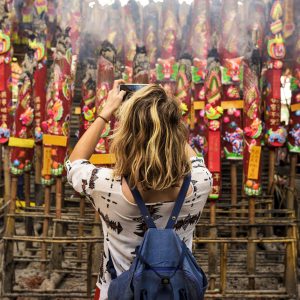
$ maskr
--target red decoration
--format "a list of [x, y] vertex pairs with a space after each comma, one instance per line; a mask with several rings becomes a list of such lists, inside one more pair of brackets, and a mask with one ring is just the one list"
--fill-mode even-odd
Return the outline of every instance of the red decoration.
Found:
[[[72, 99], [73, 94], [72, 85], [74, 73], [73, 75], [71, 67], [76, 62], [75, 58], [72, 54], [71, 41], [69, 35], [69, 29], [66, 29], [64, 33], [58, 36], [56, 48], [53, 56], [54, 60], [52, 77], [49, 85], [50, 93], [47, 98], [46, 115], [46, 120], [41, 124], [45, 133], [56, 136], [61, 136], [67, 139], [69, 138], [69, 127]], [[44, 150], [45, 153], [47, 147], [51, 147], [53, 151], [51, 151], [51, 175], [56, 176], [61, 176], [64, 171], [64, 161], [67, 155], [67, 149], [65, 146], [51, 145], [45, 145]], [[50, 184], [53, 182], [48, 178], [50, 174], [43, 174], [45, 175], [42, 181], [45, 184]]]
[[281, 69], [283, 64], [282, 60], [285, 55], [285, 47], [283, 37], [282, 39], [283, 29], [282, 23], [283, 11], [280, 0], [275, 0], [272, 6], [270, 14], [271, 21], [270, 22], [270, 35], [268, 39], [268, 44], [267, 48], [270, 59], [266, 76], [267, 86], [264, 92], [265, 100], [265, 119], [266, 141], [269, 146], [277, 147], [281, 146], [285, 143], [287, 135], [286, 129], [281, 124], [281, 120], [280, 116], [281, 112], [281, 103], [280, 101], [281, 97], [280, 93], [281, 83], [280, 79], [281, 77]]
[[[257, 196], [261, 194], [261, 168], [260, 157], [254, 157], [252, 165], [250, 167], [251, 154], [255, 148], [261, 146], [262, 129], [261, 114], [261, 99], [258, 82], [258, 76], [254, 66], [250, 67], [246, 62], [244, 65], [244, 78], [243, 82], [244, 88], [244, 114], [243, 118], [244, 128], [244, 144], [243, 158], [244, 168], [244, 189], [247, 196]], [[249, 171], [247, 170], [251, 167], [253, 169], [252, 176], [249, 176]]]
[[[100, 114], [103, 107], [108, 96], [109, 92], [112, 88], [114, 80], [114, 64], [116, 55], [116, 51], [113, 45], [106, 41], [102, 43], [100, 54], [97, 65], [97, 80], [96, 103], [96, 113]], [[108, 137], [111, 132], [112, 127], [113, 129], [114, 120], [110, 120], [112, 121], [108, 124], [107, 124], [103, 131], [101, 138], [98, 143], [95, 149], [96, 153], [109, 153], [109, 142]]]
[[96, 94], [96, 66], [91, 62], [87, 64], [86, 69], [86, 74], [84, 80], [83, 78], [82, 86], [82, 90], [81, 113], [81, 117], [79, 133], [79, 139], [83, 134], [89, 127], [92, 124], [96, 117], [96, 110], [95, 106]]
[[46, 94], [47, 69], [46, 65], [42, 63], [41, 63], [38, 67], [34, 74], [35, 85], [34, 86], [34, 93], [35, 115], [35, 136], [36, 142], [41, 142], [42, 140], [42, 129], [41, 125], [45, 117]]
[[206, 107], [205, 105], [205, 116], [207, 120], [208, 132], [208, 144], [207, 163], [208, 167], [212, 174], [213, 178], [213, 185], [211, 195], [210, 193], [209, 198], [213, 199], [217, 199], [220, 197], [221, 185], [221, 172], [220, 174], [221, 166], [221, 130], [220, 125], [221, 117], [223, 113], [223, 109], [221, 107], [222, 91], [220, 65], [214, 57], [212, 61], [208, 67], [208, 72], [205, 81]]
[[[33, 77], [34, 69], [36, 65], [34, 58], [34, 53], [31, 49], [25, 56], [24, 60], [22, 64], [22, 73], [19, 80], [19, 86], [18, 99], [17, 106], [15, 111], [14, 124], [14, 129], [11, 135], [13, 137], [26, 140], [27, 139], [33, 139], [33, 124], [34, 114], [33, 91]], [[23, 147], [21, 141], [18, 147], [11, 147], [11, 170], [12, 174], [17, 175], [21, 175], [25, 171], [30, 171], [32, 166], [33, 156], [33, 148], [29, 149]]]
[[0, 55], [0, 144], [6, 143], [8, 141], [12, 124], [12, 120], [13, 120], [11, 111], [12, 107], [12, 95], [10, 86], [11, 72], [10, 58], [6, 53]]
[[136, 46], [138, 43], [138, 38], [136, 33], [136, 29], [133, 16], [131, 12], [130, 2], [129, 4], [128, 4], [124, 7], [123, 12], [124, 22], [124, 26], [123, 30], [125, 34], [124, 35], [124, 47], [125, 59], [124, 57], [125, 67], [124, 79], [128, 82], [132, 82], [132, 65], [136, 50]]

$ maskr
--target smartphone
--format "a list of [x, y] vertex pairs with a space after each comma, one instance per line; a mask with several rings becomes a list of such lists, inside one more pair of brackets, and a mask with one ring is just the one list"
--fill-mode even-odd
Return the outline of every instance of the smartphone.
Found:
[[126, 93], [123, 99], [123, 101], [127, 100], [132, 94], [133, 93], [138, 90], [143, 88], [144, 87], [148, 85], [149, 84], [120, 84], [119, 89], [125, 91]]

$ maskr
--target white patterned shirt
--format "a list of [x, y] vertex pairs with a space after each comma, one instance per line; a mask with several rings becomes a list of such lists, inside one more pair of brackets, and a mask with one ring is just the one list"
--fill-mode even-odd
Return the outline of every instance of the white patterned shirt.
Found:
[[[100, 290], [100, 300], [107, 300], [107, 293], [111, 278], [106, 268], [109, 255], [108, 249], [118, 276], [129, 268], [134, 258], [135, 248], [141, 244], [144, 234], [147, 229], [139, 209], [136, 204], [129, 202], [124, 195], [122, 191], [122, 183], [121, 178], [113, 178], [113, 169], [101, 167], [97, 167], [85, 160], [77, 160], [72, 163], [67, 160], [66, 165], [68, 180], [75, 190], [88, 198], [100, 215], [102, 225], [104, 241], [104, 248], [101, 267], [97, 282], [97, 286]], [[191, 250], [192, 246], [193, 232], [201, 214], [212, 186], [212, 178], [211, 174], [205, 166], [203, 158], [193, 157], [191, 159], [192, 166], [191, 179], [192, 193], [186, 197], [178, 218], [174, 228], [179, 237], [186, 242], [187, 245]], [[147, 207], [155, 223], [158, 228], [164, 228], [166, 225], [174, 205], [174, 201], [158, 203], [146, 203]]]

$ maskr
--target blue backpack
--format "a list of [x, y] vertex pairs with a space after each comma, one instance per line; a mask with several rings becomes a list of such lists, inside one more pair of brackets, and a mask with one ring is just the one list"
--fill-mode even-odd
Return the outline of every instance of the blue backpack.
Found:
[[189, 174], [185, 178], [172, 212], [165, 229], [158, 229], [150, 215], [148, 210], [138, 190], [133, 188], [131, 191], [140, 210], [148, 229], [145, 234], [142, 244], [136, 250], [136, 256], [131, 265], [130, 269], [117, 277], [110, 255], [109, 256], [108, 268], [113, 280], [109, 286], [108, 295], [108, 300], [192, 300], [199, 300], [204, 299], [204, 295], [207, 287], [207, 279], [201, 268], [197, 265], [196, 261], [191, 252], [183, 241], [181, 241], [173, 228], [177, 219], [190, 184], [191, 177]]

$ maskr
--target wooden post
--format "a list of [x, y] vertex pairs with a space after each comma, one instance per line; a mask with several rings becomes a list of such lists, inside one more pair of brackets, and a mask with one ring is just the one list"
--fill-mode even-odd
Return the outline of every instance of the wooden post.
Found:
[[[53, 269], [61, 269], [62, 265], [63, 253], [61, 244], [53, 244], [52, 249], [52, 253], [51, 264]], [[62, 196], [62, 178], [57, 176], [56, 181], [56, 217], [57, 219], [61, 219], [62, 209], [62, 205], [63, 201]], [[54, 228], [54, 236], [58, 236], [58, 237], [63, 235], [63, 224], [59, 222], [56, 222]]]
[[[14, 284], [15, 267], [14, 260], [14, 241], [5, 240], [4, 245], [3, 274], [4, 274], [2, 282], [2, 288], [5, 293], [9, 293], [12, 292]], [[9, 213], [13, 214], [15, 213], [17, 193], [17, 176], [12, 176], [11, 199], [9, 207]], [[13, 237], [15, 233], [15, 220], [14, 216], [8, 216], [7, 219], [5, 235], [7, 237]]]
[[[269, 148], [269, 159], [268, 178], [268, 194], [271, 195], [273, 194], [273, 189], [275, 170], [275, 149], [273, 148]], [[267, 237], [271, 237], [273, 234], [273, 227], [271, 226], [266, 226], [265, 231], [265, 233]], [[268, 210], [272, 210], [274, 205], [274, 203], [272, 202], [267, 204], [267, 208]], [[271, 219], [272, 215], [273, 214], [269, 213], [266, 216]]]
[[[81, 197], [80, 200], [80, 217], [81, 219], [84, 218], [85, 208], [85, 197]], [[82, 237], [84, 234], [84, 225], [81, 221], [78, 225], [78, 236]], [[82, 248], [83, 248], [81, 243], [79, 243], [78, 246], [77, 255], [77, 257], [80, 261], [82, 258]]]
[[[232, 204], [231, 210], [231, 214], [230, 214], [232, 219], [235, 218], [236, 218], [236, 214], [237, 196], [237, 165], [235, 162], [231, 162], [230, 166], [231, 170], [231, 206]], [[236, 237], [237, 235], [237, 231], [236, 226], [232, 226], [231, 229], [231, 237]]]
[[[30, 172], [25, 172], [24, 175], [24, 186], [25, 204], [25, 208], [30, 207]], [[25, 231], [27, 236], [32, 236], [34, 235], [33, 218], [29, 217], [25, 217]], [[32, 242], [26, 242], [26, 248], [32, 248]]]
[[10, 168], [9, 149], [7, 145], [5, 145], [3, 146], [4, 158], [4, 202], [7, 203], [11, 198], [11, 179]]
[[[249, 289], [255, 289], [255, 279], [254, 277], [256, 269], [256, 243], [249, 241], [248, 244], [247, 263], [248, 275], [253, 276], [249, 278]], [[257, 230], [255, 226], [255, 198], [250, 198], [249, 201], [249, 227], [250, 225], [249, 234], [249, 239], [255, 239], [257, 236]]]
[[[214, 291], [215, 287], [217, 270], [217, 244], [215, 243], [210, 243], [208, 246], [208, 268], [209, 274], [211, 277], [209, 283], [209, 288]], [[212, 240], [217, 238], [216, 217], [216, 204], [215, 200], [210, 199], [210, 225], [209, 236]]]
[[[3, 144], [0, 144], [0, 178], [2, 178], [3, 164], [2, 157], [3, 159]], [[3, 190], [3, 196], [4, 194], [4, 187], [1, 187], [2, 192]], [[2, 195], [2, 194], [0, 195], [1, 197]]]
[[[298, 294], [297, 279], [297, 249], [296, 240], [296, 226], [294, 225], [290, 225], [292, 226], [288, 226], [288, 233], [287, 231], [288, 238], [292, 238], [296, 241], [292, 242], [289, 242], [286, 247], [285, 268], [285, 284], [287, 293], [289, 294], [291, 299], [298, 299], [297, 294]], [[294, 216], [294, 213], [291, 214]]]
[[225, 295], [226, 289], [226, 284], [227, 266], [227, 255], [228, 245], [227, 243], [223, 243], [221, 244], [220, 253], [220, 291], [222, 295]]
[[56, 182], [56, 217], [57, 219], [61, 219], [62, 209], [62, 201], [63, 203], [62, 194], [62, 179], [61, 177], [57, 177]]
[[[294, 238], [296, 242], [291, 242], [287, 244], [286, 251], [286, 257], [285, 261], [286, 265], [285, 276], [285, 284], [287, 292], [291, 297], [297, 296], [297, 249], [296, 240], [297, 242], [296, 233], [296, 225], [292, 225], [288, 226], [287, 233], [287, 238]], [[295, 214], [294, 210], [295, 192], [296, 166], [297, 162], [297, 154], [291, 153], [290, 156], [290, 176], [288, 193], [287, 198], [287, 207], [290, 211], [289, 214], [290, 218], [294, 220]], [[293, 222], [291, 219], [291, 224]]]
[[[99, 271], [101, 260], [102, 245], [99, 243], [95, 243], [93, 249], [93, 255], [92, 262], [93, 260], [92, 269], [92, 273], [98, 273]], [[96, 237], [100, 237], [101, 235], [101, 229], [99, 225], [100, 221], [100, 217], [98, 212], [95, 212], [95, 223], [92, 230], [92, 235]], [[93, 278], [92, 286], [95, 287], [97, 279], [98, 278]]]
[[[244, 212], [246, 208], [244, 202], [245, 204], [246, 195], [244, 187], [244, 184], [242, 184], [241, 197], [242, 195], [242, 203], [243, 203], [241, 207], [242, 213], [238, 215], [242, 216], [241, 217], [241, 218], [245, 218], [246, 216], [245, 212]], [[243, 181], [241, 182], [245, 183], [245, 174], [243, 171]]]
[[92, 243], [87, 243], [87, 295], [90, 299], [91, 298], [92, 282], [92, 267], [93, 263], [92, 254]]
[[[44, 215], [45, 213], [43, 224], [43, 230], [42, 237], [45, 238], [48, 236], [49, 222], [48, 216], [50, 212], [50, 208], [51, 192], [51, 187], [49, 186], [45, 186], [44, 209]], [[42, 243], [41, 248], [41, 256], [42, 260], [46, 260], [47, 258], [47, 245], [46, 243]], [[46, 263], [47, 262], [43, 261], [41, 266], [43, 271], [44, 270], [46, 269]]]
[[43, 195], [43, 191], [41, 183], [42, 165], [42, 145], [38, 144], [35, 147], [35, 185], [36, 203], [37, 205], [41, 205], [43, 202], [43, 198], [42, 200]]
[[296, 189], [295, 191], [296, 186], [295, 185], [296, 173], [297, 157], [298, 159], [297, 154], [293, 153], [290, 153], [290, 170], [289, 187], [287, 195], [287, 209], [295, 210], [294, 209], [294, 205], [295, 197]]

